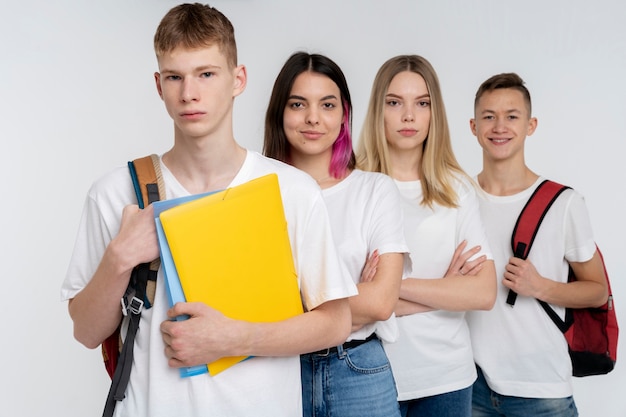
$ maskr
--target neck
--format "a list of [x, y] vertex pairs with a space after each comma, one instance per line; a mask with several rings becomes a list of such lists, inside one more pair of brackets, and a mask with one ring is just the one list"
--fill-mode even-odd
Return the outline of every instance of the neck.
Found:
[[173, 148], [163, 155], [163, 162], [184, 188], [192, 194], [224, 189], [228, 187], [240, 169], [245, 159], [247, 151], [232, 140], [219, 143], [194, 143], [194, 146], [188, 146], [184, 143], [176, 142]]
[[390, 150], [391, 177], [400, 181], [412, 181], [420, 179], [419, 171], [421, 164], [422, 152], [410, 151], [402, 151]]
[[317, 155], [305, 155], [293, 153], [291, 155], [291, 165], [307, 173], [319, 183], [327, 182], [329, 179], [333, 178], [329, 171], [331, 154]]
[[525, 164], [489, 163], [483, 163], [483, 170], [477, 177], [480, 187], [486, 192], [493, 195], [500, 196], [514, 195], [530, 187], [537, 180], [539, 176], [528, 168]]

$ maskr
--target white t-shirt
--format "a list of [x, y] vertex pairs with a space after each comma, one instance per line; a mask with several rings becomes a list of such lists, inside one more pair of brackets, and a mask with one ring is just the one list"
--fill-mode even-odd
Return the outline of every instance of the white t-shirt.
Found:
[[[148, 416], [153, 417], [188, 416], [248, 416], [253, 415], [290, 417], [301, 414], [300, 364], [298, 356], [286, 357], [255, 357], [242, 362], [213, 377], [206, 374], [181, 379], [178, 369], [169, 368], [164, 353], [164, 345], [159, 329], [160, 323], [166, 319], [167, 302], [161, 269], [158, 274], [154, 307], [143, 311], [139, 331], [136, 338], [133, 368], [125, 399], [116, 405], [115, 416]], [[270, 173], [278, 174], [290, 239], [305, 309], [310, 310], [329, 300], [356, 295], [356, 286], [343, 272], [332, 237], [327, 211], [317, 184], [307, 175], [290, 166], [248, 150], [246, 159], [230, 187]], [[94, 183], [88, 194], [73, 255], [61, 292], [62, 300], [71, 299], [86, 285], [93, 275], [109, 242], [118, 233], [123, 206], [137, 202], [126, 167], [115, 170]], [[189, 195], [167, 168], [161, 163], [167, 198], [174, 198]]]
[[[405, 268], [404, 273], [408, 272], [409, 265], [408, 248], [405, 241], [402, 219], [401, 197], [392, 179], [384, 174], [355, 170], [340, 183], [321, 191], [328, 208], [332, 231], [341, 259], [349, 271], [349, 275], [356, 285], [360, 281], [361, 273], [368, 255], [377, 249], [380, 255], [387, 253], [405, 253]], [[393, 342], [397, 337], [397, 328], [394, 315], [386, 321], [371, 323], [352, 333], [347, 340], [363, 340], [375, 332], [384, 341]]]
[[[495, 306], [491, 311], [474, 311], [467, 314], [476, 362], [481, 368], [491, 389], [503, 395], [532, 398], [562, 398], [572, 395], [572, 370], [565, 339], [535, 298], [518, 296], [514, 308], [505, 303], [509, 291], [502, 283], [504, 269], [513, 253], [511, 247], [511, 236], [519, 214], [535, 189], [546, 178], [539, 178], [535, 184], [520, 193], [509, 196], [494, 196], [484, 192], [479, 193], [481, 213], [493, 252], [498, 280], [498, 291]], [[590, 260], [596, 250], [588, 214], [583, 197], [573, 190], [566, 190], [557, 198], [546, 215], [538, 231], [528, 257], [539, 274], [559, 282], [567, 282], [568, 262], [584, 262]], [[564, 308], [551, 306], [560, 316], [564, 316]]]
[[[385, 345], [396, 381], [399, 400], [404, 401], [450, 392], [469, 387], [476, 378], [476, 371], [464, 312], [438, 310], [397, 317], [400, 334], [397, 342]], [[454, 251], [463, 240], [468, 240], [467, 249], [479, 245], [483, 248], [477, 256], [485, 255], [491, 259], [488, 241], [480, 217], [478, 201], [474, 188], [466, 179], [455, 182], [459, 208], [449, 208], [436, 205], [432, 208], [422, 205], [422, 191], [420, 181], [396, 182], [403, 197], [405, 232], [412, 262], [412, 273], [408, 276], [418, 278], [442, 278], [449, 267]]]

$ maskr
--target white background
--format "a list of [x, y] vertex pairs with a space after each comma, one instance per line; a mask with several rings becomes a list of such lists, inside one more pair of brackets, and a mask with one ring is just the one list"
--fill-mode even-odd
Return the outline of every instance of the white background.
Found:
[[[74, 341], [66, 304], [59, 301], [59, 289], [67, 268], [85, 194], [92, 181], [113, 167], [144, 154], [165, 152], [172, 143], [172, 125], [154, 89], [153, 74], [156, 68], [151, 39], [162, 16], [178, 2], [166, 0], [46, 1], [0, 1], [0, 176], [2, 180], [0, 218], [1, 293], [0, 362], [0, 417], [58, 415], [82, 417], [100, 415], [109, 384], [98, 350], [89, 350]], [[462, 165], [472, 175], [480, 170], [480, 150], [468, 128], [475, 90], [484, 79], [498, 72], [516, 71], [525, 79], [533, 97], [533, 108], [540, 125], [527, 144], [527, 162], [533, 170], [578, 189], [586, 198], [594, 229], [612, 277], [619, 320], [626, 327], [625, 235], [624, 148], [626, 84], [626, 4], [619, 0], [485, 0], [289, 1], [233, 0], [212, 2], [234, 22], [239, 48], [239, 62], [247, 65], [249, 76], [248, 90], [235, 101], [235, 136], [244, 146], [261, 151], [264, 112], [274, 78], [287, 57], [297, 49], [327, 54], [344, 69], [353, 96], [355, 137], [359, 134], [374, 74], [385, 60], [397, 54], [417, 53], [430, 60], [440, 76], [456, 153]], [[575, 380], [575, 396], [582, 417], [626, 417], [626, 342], [621, 346], [617, 368], [609, 375]]]

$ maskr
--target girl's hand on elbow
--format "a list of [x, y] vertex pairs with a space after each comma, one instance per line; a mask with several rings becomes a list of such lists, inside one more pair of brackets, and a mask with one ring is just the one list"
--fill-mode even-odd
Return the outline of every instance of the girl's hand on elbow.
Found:
[[378, 250], [374, 250], [367, 259], [362, 271], [360, 282], [372, 282], [377, 271], [378, 261], [379, 263], [379, 257]]
[[470, 259], [479, 252], [481, 248], [480, 246], [476, 246], [466, 251], [467, 241], [465, 240], [459, 244], [454, 253], [449, 267], [445, 277], [455, 275], [475, 275], [482, 269], [482, 265], [486, 259], [484, 255], [470, 261]]

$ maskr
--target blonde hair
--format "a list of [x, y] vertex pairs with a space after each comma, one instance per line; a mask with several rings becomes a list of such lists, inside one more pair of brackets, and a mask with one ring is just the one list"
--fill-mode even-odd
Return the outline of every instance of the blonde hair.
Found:
[[357, 167], [363, 170], [379, 172], [392, 176], [388, 145], [385, 134], [384, 115], [385, 97], [391, 82], [397, 74], [406, 71], [414, 72], [424, 79], [430, 96], [431, 108], [431, 119], [428, 134], [423, 144], [422, 162], [419, 171], [423, 193], [422, 204], [431, 207], [436, 204], [448, 207], [458, 207], [458, 198], [454, 185], [455, 179], [461, 176], [471, 180], [459, 165], [453, 152], [447, 118], [438, 78], [431, 64], [423, 57], [416, 55], [402, 55], [391, 58], [382, 65], [374, 80], [367, 112], [357, 148]]
[[157, 58], [180, 47], [191, 49], [209, 47], [216, 45], [226, 58], [228, 65], [232, 68], [237, 67], [237, 50], [233, 26], [229, 19], [218, 10], [210, 6], [198, 3], [186, 3], [173, 7], [162, 19], [154, 36], [154, 47]]

